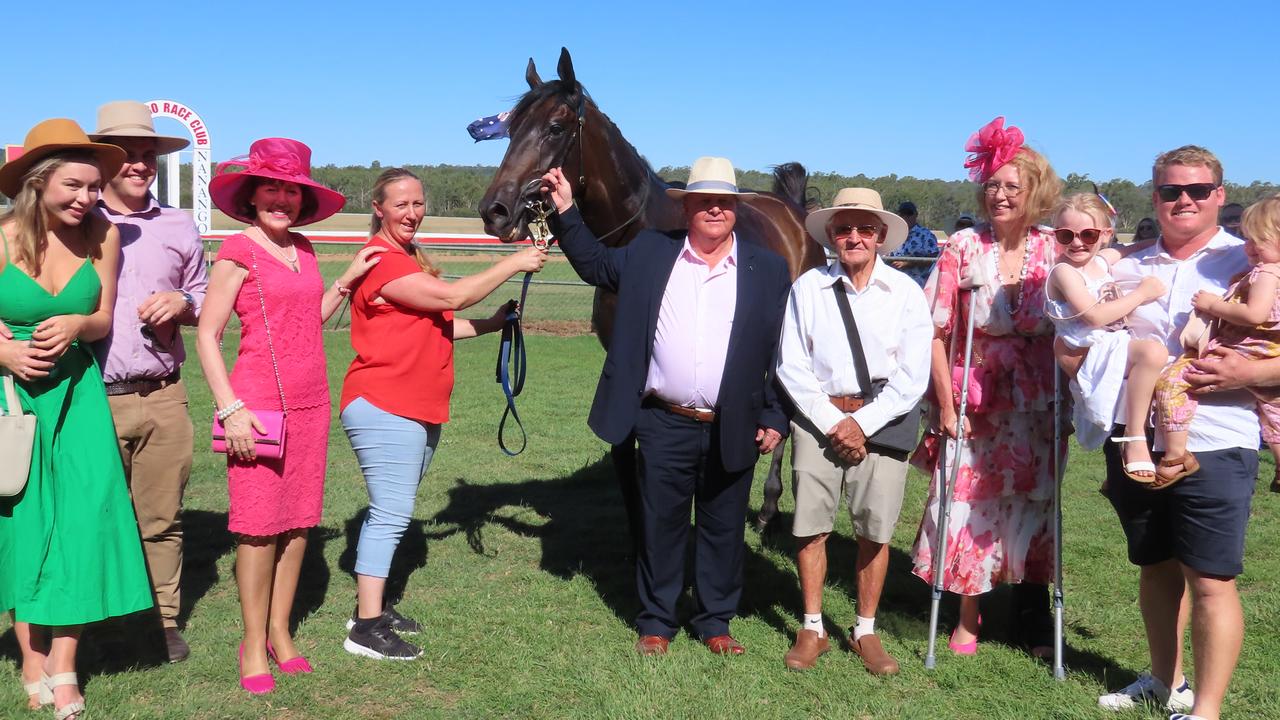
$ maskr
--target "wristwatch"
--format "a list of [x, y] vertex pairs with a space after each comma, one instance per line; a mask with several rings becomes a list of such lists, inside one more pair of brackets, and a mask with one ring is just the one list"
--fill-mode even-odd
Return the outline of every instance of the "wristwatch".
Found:
[[178, 291], [183, 298], [186, 304], [185, 310], [194, 308], [194, 300], [191, 294], [185, 291], [180, 290]]

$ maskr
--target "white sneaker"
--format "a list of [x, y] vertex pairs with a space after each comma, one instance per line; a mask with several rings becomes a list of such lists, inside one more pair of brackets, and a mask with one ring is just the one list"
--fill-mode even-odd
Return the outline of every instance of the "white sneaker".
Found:
[[1099, 707], [1110, 710], [1121, 711], [1149, 703], [1161, 705], [1167, 709], [1176, 712], [1190, 710], [1194, 703], [1194, 694], [1185, 678], [1180, 687], [1171, 691], [1159, 680], [1147, 673], [1141, 673], [1137, 680], [1119, 691], [1098, 697]]

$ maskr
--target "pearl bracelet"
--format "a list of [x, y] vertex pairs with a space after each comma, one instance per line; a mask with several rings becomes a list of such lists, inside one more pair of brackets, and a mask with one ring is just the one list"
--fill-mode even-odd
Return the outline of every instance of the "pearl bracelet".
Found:
[[245, 407], [245, 404], [242, 400], [238, 399], [232, 403], [216, 412], [216, 416], [219, 422], [224, 421], [232, 415]]

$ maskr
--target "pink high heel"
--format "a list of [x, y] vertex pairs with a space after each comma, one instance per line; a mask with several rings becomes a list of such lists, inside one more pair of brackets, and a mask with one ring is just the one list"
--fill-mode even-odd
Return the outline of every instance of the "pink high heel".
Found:
[[[948, 646], [953, 653], [964, 656], [971, 656], [976, 655], [978, 643], [977, 639], [967, 643], [962, 644], [955, 642], [955, 633], [960, 629], [958, 624], [951, 634]], [[977, 622], [980, 630], [982, 622], [980, 615]]]
[[282, 663], [279, 660], [269, 640], [266, 647], [271, 659], [275, 661], [281, 671], [286, 674], [297, 674], [312, 673], [313, 669], [309, 662], [305, 657], [300, 655]]
[[238, 653], [240, 672], [241, 676], [240, 680], [240, 684], [243, 689], [252, 694], [258, 695], [270, 693], [274, 690], [275, 686], [274, 676], [270, 672], [249, 676], [243, 676], [243, 661], [244, 647], [242, 642]]

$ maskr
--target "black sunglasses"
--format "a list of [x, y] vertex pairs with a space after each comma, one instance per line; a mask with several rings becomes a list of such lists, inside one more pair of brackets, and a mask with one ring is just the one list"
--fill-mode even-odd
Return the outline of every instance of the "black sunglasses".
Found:
[[1081, 231], [1078, 234], [1072, 230], [1067, 228], [1058, 228], [1053, 231], [1058, 244], [1069, 245], [1076, 239], [1077, 235], [1086, 247], [1096, 244], [1103, 234], [1103, 230], [1095, 228], [1088, 228]]
[[1161, 202], [1173, 202], [1179, 199], [1184, 192], [1192, 201], [1204, 201], [1219, 185], [1215, 183], [1196, 183], [1182, 185], [1170, 184], [1160, 185], [1155, 189]]

